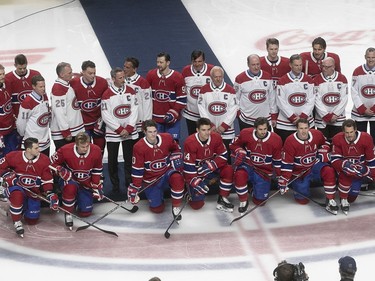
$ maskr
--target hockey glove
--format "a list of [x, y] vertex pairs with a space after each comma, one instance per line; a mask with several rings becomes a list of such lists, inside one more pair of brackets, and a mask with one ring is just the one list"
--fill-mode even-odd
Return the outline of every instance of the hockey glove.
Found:
[[237, 166], [237, 167], [245, 162], [247, 153], [243, 148], [237, 148], [235, 151], [235, 156], [234, 165]]
[[318, 158], [320, 161], [321, 162], [329, 162], [330, 160], [330, 152], [331, 150], [329, 145], [323, 145], [318, 149], [317, 154], [318, 152]]
[[183, 168], [183, 154], [181, 152], [177, 152], [175, 153], [171, 153], [168, 158], [167, 160], [167, 164], [172, 166], [171, 167], [175, 170], [179, 170], [180, 172]]
[[139, 199], [138, 193], [140, 189], [140, 187], [136, 187], [135, 185], [131, 184], [128, 187], [127, 193], [128, 199], [132, 204], [137, 204], [139, 202], [140, 198]]
[[164, 117], [164, 122], [167, 124], [172, 124], [176, 122], [179, 115], [178, 114], [175, 110], [171, 109], [169, 109], [166, 113]]
[[106, 125], [104, 121], [103, 122], [102, 118], [99, 118], [94, 126], [94, 130], [93, 131], [96, 136], [100, 137], [104, 136], [105, 132], [105, 125]]
[[51, 209], [56, 211], [57, 209], [58, 211], [59, 203], [59, 199], [57, 195], [55, 193], [51, 192], [52, 193], [48, 193], [47, 196], [46, 196], [50, 203], [50, 207]]
[[217, 164], [212, 160], [207, 160], [203, 162], [201, 166], [197, 169], [198, 175], [204, 177], [218, 169]]
[[102, 183], [96, 184], [91, 183], [93, 184], [91, 184], [92, 190], [93, 198], [99, 200], [97, 201], [101, 201], [104, 197], [103, 187]]
[[3, 181], [3, 186], [6, 187], [10, 187], [16, 185], [17, 181], [17, 177], [16, 173], [12, 170], [9, 171], [2, 175]]
[[280, 178], [279, 176], [278, 182], [278, 186], [280, 190], [280, 194], [283, 195], [289, 190], [288, 185], [288, 180], [281, 176]]
[[370, 170], [366, 165], [360, 164], [353, 164], [354, 168], [354, 170], [356, 173], [357, 177], [363, 178], [364, 177], [368, 176], [370, 172]]
[[357, 171], [354, 164], [352, 163], [348, 160], [344, 160], [342, 164], [342, 168], [343, 172], [349, 176], [357, 176]]
[[67, 182], [68, 181], [72, 178], [72, 174], [71, 171], [62, 166], [60, 166], [60, 165], [56, 167], [58, 175], [62, 179]]
[[202, 195], [206, 194], [209, 190], [208, 186], [207, 186], [201, 178], [196, 177], [191, 180], [190, 185], [194, 190], [197, 194]]

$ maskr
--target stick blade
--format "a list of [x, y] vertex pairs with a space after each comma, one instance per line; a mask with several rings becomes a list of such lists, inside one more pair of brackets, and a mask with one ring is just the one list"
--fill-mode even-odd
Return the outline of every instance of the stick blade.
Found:
[[167, 230], [164, 234], [164, 236], [167, 240], [168, 239], [170, 238], [170, 234]]

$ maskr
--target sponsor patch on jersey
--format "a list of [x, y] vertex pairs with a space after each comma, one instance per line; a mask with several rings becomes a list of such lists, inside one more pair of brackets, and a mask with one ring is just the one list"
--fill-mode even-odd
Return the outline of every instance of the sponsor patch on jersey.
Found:
[[292, 93], [288, 98], [288, 102], [293, 106], [298, 107], [303, 106], [306, 102], [306, 94], [304, 93]]
[[227, 111], [227, 104], [223, 102], [213, 102], [208, 105], [208, 109], [211, 115], [217, 116], [225, 114]]
[[329, 92], [331, 93], [327, 93], [322, 96], [322, 102], [327, 106], [335, 106], [339, 104], [340, 102], [340, 95], [339, 93]]
[[114, 108], [113, 113], [114, 111], [114, 116], [120, 119], [123, 119], [129, 117], [131, 113], [131, 106], [127, 104], [122, 104]]
[[264, 90], [258, 89], [253, 91], [252, 91], [248, 94], [248, 98], [252, 103], [256, 103], [257, 104], [262, 103], [266, 101], [266, 91]]

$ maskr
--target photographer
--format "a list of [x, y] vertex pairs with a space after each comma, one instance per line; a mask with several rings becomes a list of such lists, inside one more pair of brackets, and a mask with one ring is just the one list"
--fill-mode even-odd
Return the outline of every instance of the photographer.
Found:
[[275, 281], [305, 281], [309, 280], [309, 278], [304, 269], [306, 269], [301, 261], [299, 264], [291, 264], [287, 262], [285, 260], [280, 262], [273, 272], [274, 278]]

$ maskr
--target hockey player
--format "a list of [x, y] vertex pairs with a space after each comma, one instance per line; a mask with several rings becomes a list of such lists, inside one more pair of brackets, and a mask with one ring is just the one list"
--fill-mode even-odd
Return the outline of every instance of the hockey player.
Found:
[[108, 154], [108, 168], [113, 192], [119, 192], [118, 161], [119, 147], [121, 142], [124, 161], [125, 181], [127, 187], [131, 182], [132, 157], [133, 147], [138, 138], [138, 133], [136, 129], [136, 126], [138, 114], [138, 101], [134, 89], [128, 86], [124, 85], [125, 81], [125, 77], [123, 69], [119, 68], [115, 68], [111, 72], [112, 83], [109, 88], [105, 91], [102, 97], [101, 114], [106, 127], [105, 135], [106, 139]]
[[[374, 146], [372, 137], [368, 133], [357, 131], [356, 121], [348, 119], [343, 122], [342, 131], [332, 138], [332, 150], [331, 159], [332, 165], [336, 170], [338, 174], [338, 191], [341, 202], [341, 208], [344, 213], [348, 213], [350, 204], [356, 200], [360, 190], [362, 182], [368, 178], [368, 176], [373, 179], [375, 178], [375, 165]], [[335, 197], [333, 192], [331, 198]]]
[[4, 66], [0, 64], [0, 158], [4, 157], [8, 153], [17, 149], [18, 145], [17, 134], [15, 122], [15, 117], [13, 112], [11, 94], [9, 93], [5, 83], [5, 70]]
[[184, 174], [185, 180], [188, 185], [192, 200], [189, 202], [191, 207], [196, 210], [202, 208], [204, 204], [205, 195], [209, 190], [209, 183], [214, 180], [219, 179], [219, 194], [217, 202], [217, 209], [228, 212], [233, 212], [234, 205], [228, 199], [233, 183], [233, 168], [227, 162], [227, 151], [219, 134], [211, 131], [211, 121], [203, 117], [197, 120], [196, 125], [196, 133], [189, 136], [184, 143]]
[[94, 62], [88, 60], [83, 62], [81, 68], [81, 76], [74, 77], [70, 82], [71, 86], [74, 90], [81, 112], [86, 132], [93, 139], [93, 143], [99, 146], [103, 154], [104, 152], [105, 143], [104, 130], [105, 130], [101, 116], [101, 101], [103, 93], [108, 87], [108, 82], [103, 78], [96, 75], [96, 66]]
[[211, 83], [204, 85], [201, 89], [198, 101], [198, 107], [200, 116], [209, 119], [211, 122], [211, 130], [220, 134], [227, 149], [228, 164], [230, 161], [230, 153], [229, 144], [235, 136], [234, 123], [239, 108], [234, 88], [224, 82], [224, 70], [218, 66], [214, 66], [210, 71]]
[[313, 83], [311, 78], [303, 73], [302, 72], [302, 59], [300, 55], [296, 54], [290, 57], [290, 63], [291, 71], [285, 75], [281, 77], [278, 83], [276, 100], [279, 111], [275, 132], [281, 137], [283, 141], [290, 135], [294, 133], [296, 129], [296, 121], [300, 118], [308, 118], [310, 128], [314, 126], [314, 119], [312, 115], [313, 107], [314, 109], [315, 98], [313, 90]]
[[60, 62], [56, 68], [57, 78], [52, 88], [51, 95], [51, 108], [52, 112], [51, 129], [51, 136], [55, 145], [55, 150], [57, 150], [64, 145], [74, 141], [75, 136], [80, 132], [84, 131], [84, 126], [82, 116], [74, 91], [70, 85], [70, 81], [72, 78], [72, 69], [70, 64], [65, 62]]
[[152, 212], [157, 213], [163, 212], [165, 208], [164, 197], [164, 191], [171, 190], [172, 213], [176, 220], [181, 220], [181, 216], [176, 217], [180, 212], [180, 207], [183, 196], [185, 183], [181, 172], [183, 163], [181, 150], [178, 144], [169, 133], [158, 133], [157, 128], [157, 123], [152, 120], [147, 120], [143, 123], [145, 136], [136, 143], [133, 150], [132, 183], [128, 188], [128, 198], [132, 204], [137, 204], [139, 200], [138, 193], [144, 191], [145, 195], [149, 202], [149, 207]]
[[185, 117], [188, 131], [189, 136], [190, 135], [196, 132], [196, 122], [200, 116], [197, 103], [200, 92], [201, 87], [206, 84], [210, 82], [210, 72], [213, 66], [212, 64], [207, 64], [205, 61], [205, 53], [200, 50], [194, 50], [191, 54], [191, 63], [183, 68], [182, 72], [185, 82], [186, 86], [187, 102], [186, 108], [182, 111], [182, 116]]
[[339, 265], [339, 270], [341, 281], [353, 281], [355, 277], [357, 270], [356, 262], [354, 258], [350, 256], [343, 256], [345, 257], [341, 257], [338, 261]]
[[275, 133], [268, 131], [268, 120], [264, 117], [258, 117], [254, 123], [254, 128], [249, 128], [243, 129], [230, 146], [235, 165], [234, 182], [236, 191], [239, 196], [240, 202], [239, 212], [244, 213], [248, 206], [248, 194], [247, 183], [250, 181], [253, 187], [252, 196], [252, 201], [257, 205], [261, 205], [268, 197], [271, 185], [271, 179], [273, 175], [280, 176], [282, 142], [281, 138]]
[[317, 129], [321, 131], [330, 142], [332, 137], [341, 131], [342, 122], [346, 119], [346, 114], [345, 110], [348, 102], [348, 89], [347, 80], [345, 76], [335, 70], [335, 62], [333, 58], [329, 57], [322, 61], [322, 72], [313, 79], [314, 84], [315, 100], [315, 124]]
[[48, 157], [40, 152], [38, 140], [34, 138], [26, 138], [24, 142], [25, 151], [13, 151], [9, 153], [4, 157], [0, 159], [0, 173], [5, 183], [5, 192], [9, 198], [10, 206], [9, 210], [14, 224], [15, 229], [17, 234], [23, 237], [24, 231], [23, 225], [21, 220], [22, 216], [27, 224], [33, 225], [37, 223], [40, 216], [40, 209], [41, 205], [40, 200], [30, 193], [28, 190], [39, 195], [44, 196], [49, 200], [51, 209], [57, 210], [59, 203], [58, 196], [52, 192], [53, 184], [52, 174], [49, 168], [50, 161]]
[[375, 101], [374, 97], [375, 85], [375, 48], [370, 47], [366, 50], [365, 55], [366, 63], [362, 65], [357, 67], [354, 71], [352, 77], [351, 91], [351, 95], [353, 102], [353, 108], [351, 114], [352, 119], [356, 121], [358, 130], [363, 132], [367, 132], [367, 128], [369, 124], [370, 130], [370, 134], [375, 142]]
[[234, 88], [235, 88], [237, 100], [239, 104], [239, 124], [240, 130], [254, 126], [255, 119], [259, 117], [266, 117], [271, 122], [273, 127], [276, 125], [277, 113], [278, 112], [276, 104], [276, 95], [275, 90], [272, 84], [272, 76], [267, 72], [260, 69], [260, 64], [259, 55], [253, 54], [247, 57], [248, 70], [241, 72], [235, 79]]
[[175, 70], [170, 69], [170, 55], [163, 52], [157, 55], [157, 68], [149, 71], [147, 74], [146, 78], [150, 85], [152, 90], [153, 110], [153, 115], [152, 119], [156, 121], [158, 127], [157, 128], [159, 133], [167, 132], [171, 134], [176, 141], [179, 141], [180, 137], [180, 127], [181, 111], [185, 108], [186, 104], [185, 82], [181, 74]]
[[[100, 148], [97, 145], [90, 143], [90, 138], [88, 134], [84, 132], [77, 133], [74, 143], [70, 143], [65, 145], [56, 151], [51, 157], [52, 162], [51, 164], [57, 171], [57, 175], [61, 178], [59, 182], [62, 192], [62, 208], [73, 214], [76, 209], [79, 217], [87, 217], [91, 215], [93, 208], [93, 199], [103, 200], [103, 187], [102, 183], [103, 171], [102, 156]], [[68, 228], [72, 229], [73, 225], [73, 216], [65, 212], [65, 223]]]
[[31, 69], [27, 68], [28, 64], [28, 60], [24, 54], [18, 54], [14, 59], [14, 63], [15, 69], [12, 71], [6, 74], [5, 78], [7, 86], [10, 91], [12, 98], [13, 111], [16, 118], [18, 116], [19, 108], [21, 103], [29, 93], [33, 90], [31, 81], [32, 77], [38, 75], [42, 75], [38, 71]]
[[[45, 80], [40, 74], [32, 77], [31, 81], [33, 90], [30, 94], [28, 94], [22, 102], [20, 107], [16, 124], [17, 130], [19, 134], [24, 140], [30, 137], [36, 137], [39, 142], [39, 147], [41, 152], [49, 157], [50, 149], [50, 127], [49, 129], [51, 114], [48, 99], [45, 89]], [[22, 145], [23, 147], [23, 140]]]
[[279, 47], [279, 40], [275, 38], [268, 38], [266, 41], [267, 56], [260, 57], [260, 66], [262, 70], [269, 73], [272, 77], [274, 88], [276, 88], [279, 78], [286, 74], [291, 70], [289, 64], [289, 59], [285, 57], [278, 55]]
[[152, 119], [152, 95], [151, 88], [147, 80], [136, 72], [139, 66], [139, 59], [132, 57], [126, 57], [124, 64], [124, 71], [126, 80], [126, 85], [130, 86], [135, 90], [138, 103], [138, 115], [137, 122], [136, 126], [139, 137], [139, 139], [144, 137], [143, 129], [142, 125], [145, 120]]
[[309, 129], [308, 120], [302, 117], [296, 121], [297, 130], [294, 134], [290, 135], [286, 140], [283, 147], [281, 169], [281, 175], [277, 181], [282, 195], [289, 189], [288, 184], [293, 178], [298, 177], [291, 185], [291, 188], [297, 192], [294, 195], [295, 200], [300, 204], [306, 204], [310, 201], [307, 199], [310, 195], [310, 181], [315, 180], [322, 181], [326, 195], [327, 211], [336, 214], [338, 208], [334, 200], [330, 200], [334, 197], [334, 193], [336, 186], [336, 177], [335, 170], [327, 163], [328, 159], [329, 147], [324, 136], [320, 131], [313, 129]]
[[322, 63], [325, 58], [330, 57], [334, 59], [335, 63], [336, 71], [341, 72], [340, 59], [338, 55], [330, 52], [326, 52], [326, 46], [327, 48], [326, 41], [321, 37], [316, 37], [312, 42], [312, 48], [313, 48], [312, 52], [304, 52], [300, 54], [302, 58], [303, 62], [303, 67], [302, 71], [307, 75], [309, 75], [312, 79], [322, 71]]

